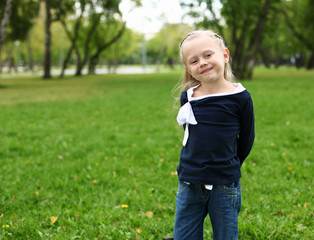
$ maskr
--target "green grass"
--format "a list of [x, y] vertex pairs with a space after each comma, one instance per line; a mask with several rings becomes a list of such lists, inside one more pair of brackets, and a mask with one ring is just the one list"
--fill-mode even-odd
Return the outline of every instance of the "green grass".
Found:
[[[86, 76], [78, 78], [44, 81], [39, 78], [0, 79], [0, 239], [158, 239], [172, 235], [175, 212], [175, 199], [178, 180], [174, 173], [178, 162], [183, 132], [176, 122], [177, 109], [173, 108], [172, 89], [180, 76], [179, 72], [162, 74]], [[256, 141], [251, 154], [242, 168], [242, 209], [239, 219], [240, 234], [239, 239], [313, 239], [312, 175], [313, 171], [313, 89], [314, 71], [285, 69], [280, 71], [257, 69], [254, 80], [242, 83], [251, 93], [254, 101], [256, 122]], [[211, 239], [210, 223], [208, 219], [205, 224], [206, 239]], [[53, 224], [51, 217], [59, 217]]]

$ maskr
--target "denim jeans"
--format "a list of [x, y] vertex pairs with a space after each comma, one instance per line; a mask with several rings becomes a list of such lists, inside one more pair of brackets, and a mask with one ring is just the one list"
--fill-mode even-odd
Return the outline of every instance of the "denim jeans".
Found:
[[203, 228], [205, 217], [209, 214], [213, 230], [213, 240], [236, 240], [238, 237], [238, 217], [241, 206], [241, 188], [240, 181], [233, 183], [229, 186], [221, 185], [214, 185], [212, 190], [207, 190], [204, 185], [192, 184], [180, 181], [179, 183], [176, 201], [176, 212], [174, 232], [174, 240], [203, 240]]

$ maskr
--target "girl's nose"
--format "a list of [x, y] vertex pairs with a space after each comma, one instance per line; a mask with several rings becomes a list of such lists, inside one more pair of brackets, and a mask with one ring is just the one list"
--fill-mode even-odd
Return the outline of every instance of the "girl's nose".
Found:
[[207, 63], [205, 59], [201, 58], [200, 61], [200, 66], [208, 65], [207, 64]]

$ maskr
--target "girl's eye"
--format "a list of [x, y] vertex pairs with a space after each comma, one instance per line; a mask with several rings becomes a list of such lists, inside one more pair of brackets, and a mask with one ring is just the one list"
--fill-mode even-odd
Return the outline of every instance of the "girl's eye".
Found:
[[197, 60], [193, 60], [192, 62], [191, 60], [191, 64], [193, 64], [197, 63]]
[[208, 59], [211, 55], [212, 54], [206, 54], [206, 56]]

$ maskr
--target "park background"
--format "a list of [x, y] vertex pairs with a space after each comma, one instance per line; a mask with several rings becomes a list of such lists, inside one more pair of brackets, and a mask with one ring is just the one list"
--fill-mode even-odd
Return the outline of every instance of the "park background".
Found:
[[[175, 120], [178, 108], [176, 86], [182, 74], [178, 45], [184, 35], [194, 29], [211, 29], [223, 36], [231, 52], [233, 69], [237, 79], [252, 93], [256, 120], [256, 140], [252, 151], [242, 168], [242, 182], [243, 201], [239, 222], [240, 232], [239, 239], [313, 239], [312, 175], [313, 171], [313, 130], [314, 28], [313, 1], [309, 0], [224, 0], [218, 1], [192, 0], [170, 1], [166, 7], [160, 7], [164, 1], [144, 0], [63, 0], [1, 0], [0, 5], [0, 175], [0, 239], [159, 239], [172, 235], [175, 210], [175, 199], [178, 182], [176, 172], [183, 134]], [[141, 8], [145, 14], [136, 25], [129, 24]], [[211, 239], [210, 220], [206, 219], [205, 239]], [[181, 11], [179, 19], [172, 20], [174, 1], [177, 11]]]

